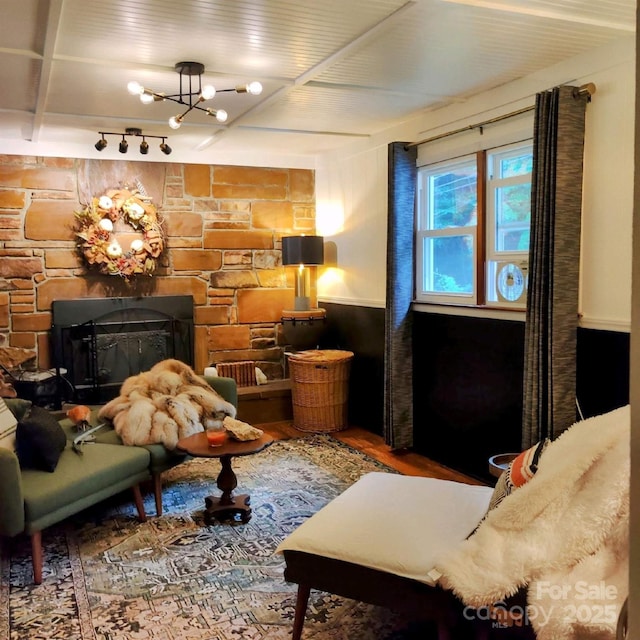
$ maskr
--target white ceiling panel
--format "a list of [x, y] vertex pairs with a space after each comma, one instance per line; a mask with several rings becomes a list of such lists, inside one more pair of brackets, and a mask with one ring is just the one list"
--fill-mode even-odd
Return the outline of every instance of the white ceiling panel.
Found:
[[[397, 124], [424, 111], [469, 98], [634, 33], [636, 0], [351, 0], [0, 0], [0, 138], [53, 143], [60, 140], [95, 143], [98, 131], [137, 126], [150, 135], [160, 135], [191, 148], [258, 149], [279, 154], [288, 148], [310, 156]], [[168, 128], [167, 118], [183, 113], [198, 97], [185, 97], [186, 105], [167, 100], [145, 105], [126, 91], [127, 82], [134, 79], [152, 91], [169, 95], [179, 94], [179, 76], [173, 68], [180, 61], [195, 61], [204, 64], [203, 83], [211, 83], [219, 90], [215, 98], [197, 106], [226, 110], [230, 117], [223, 125], [196, 107], [187, 115], [178, 131]], [[260, 96], [219, 91], [258, 79], [265, 88]]]

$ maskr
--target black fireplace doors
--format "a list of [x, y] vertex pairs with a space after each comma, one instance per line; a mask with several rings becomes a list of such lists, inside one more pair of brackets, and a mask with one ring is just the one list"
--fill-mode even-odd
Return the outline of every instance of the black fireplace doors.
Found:
[[193, 367], [193, 296], [154, 296], [141, 298], [113, 298], [54, 301], [52, 305], [52, 342], [54, 363], [59, 379], [59, 403], [66, 401], [89, 404], [103, 403], [118, 395], [122, 382], [127, 378], [149, 369], [156, 363], [169, 358], [175, 358]]

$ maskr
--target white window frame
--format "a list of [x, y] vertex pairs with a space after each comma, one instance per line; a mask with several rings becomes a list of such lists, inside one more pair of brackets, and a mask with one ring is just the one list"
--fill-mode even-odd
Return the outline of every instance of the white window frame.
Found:
[[[415, 302], [425, 304], [466, 306], [484, 308], [511, 308], [518, 310], [526, 308], [526, 299], [513, 302], [497, 299], [495, 288], [496, 263], [513, 262], [522, 267], [526, 273], [528, 251], [500, 251], [496, 246], [495, 187], [531, 181], [530, 175], [498, 180], [494, 175], [494, 166], [506, 157], [520, 155], [523, 149], [532, 150], [532, 121], [490, 137], [480, 145], [474, 143], [471, 153], [462, 154], [459, 142], [454, 150], [458, 152], [449, 154], [440, 142], [432, 152], [419, 150], [417, 188], [418, 199], [416, 221]], [[484, 211], [479, 221], [480, 226], [428, 231], [424, 218], [427, 214], [424, 186], [425, 175], [439, 167], [452, 166], [475, 155], [480, 150], [486, 154], [485, 167], [478, 167], [478, 181], [482, 180], [484, 171], [484, 188], [479, 188], [479, 194], [485, 193]], [[472, 234], [474, 253], [473, 263], [474, 277], [473, 294], [445, 293], [432, 293], [424, 290], [425, 266], [424, 244], [426, 239], [440, 235], [450, 236]], [[485, 276], [480, 280], [477, 271], [480, 266]], [[478, 282], [484, 283], [483, 291], [477, 291]], [[478, 244], [478, 234], [482, 234], [482, 241]]]
[[486, 210], [487, 218], [487, 260], [520, 260], [528, 255], [528, 250], [520, 251], [508, 251], [499, 249], [496, 245], [497, 226], [496, 213], [496, 201], [495, 194], [500, 187], [507, 187], [531, 182], [531, 174], [526, 174], [504, 178], [496, 177], [499, 165], [502, 160], [520, 156], [526, 150], [533, 154], [533, 142], [529, 143], [517, 143], [494, 149], [487, 149]]
[[477, 284], [476, 261], [474, 260], [472, 266], [472, 280], [473, 284], [471, 293], [455, 293], [439, 294], [432, 291], [426, 291], [423, 285], [425, 277], [425, 263], [429, 258], [425, 254], [425, 243], [430, 239], [440, 237], [450, 237], [471, 236], [474, 256], [477, 250], [477, 224], [458, 227], [450, 227], [443, 229], [431, 229], [430, 221], [426, 219], [430, 209], [427, 202], [431, 195], [428, 188], [429, 178], [433, 175], [439, 173], [443, 167], [454, 169], [461, 166], [468, 166], [471, 162], [476, 163], [476, 154], [470, 154], [448, 161], [439, 162], [419, 170], [417, 187], [419, 204], [417, 209], [418, 213], [418, 223], [416, 233], [416, 256], [417, 260], [415, 297], [417, 301], [435, 303], [451, 303], [455, 300], [457, 304], [473, 305], [477, 304]]
[[[518, 309], [526, 309], [526, 287], [528, 283], [528, 250], [502, 250], [497, 246], [498, 224], [496, 206], [497, 193], [499, 188], [522, 184], [531, 183], [531, 174], [525, 174], [503, 178], [498, 176], [500, 162], [506, 159], [517, 157], [526, 152], [533, 153], [533, 141], [524, 141], [487, 150], [486, 162], [487, 166], [486, 193], [486, 223], [485, 294], [485, 303], [487, 307], [508, 307]], [[524, 275], [525, 279], [525, 289], [519, 300], [511, 301], [502, 300], [498, 295], [496, 281], [498, 268], [506, 263], [514, 264]]]

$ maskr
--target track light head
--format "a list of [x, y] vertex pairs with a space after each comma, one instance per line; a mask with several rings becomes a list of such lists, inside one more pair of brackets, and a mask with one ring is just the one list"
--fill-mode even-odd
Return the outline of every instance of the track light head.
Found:
[[127, 138], [130, 136], [141, 137], [140, 148], [140, 154], [147, 155], [149, 152], [149, 145], [147, 138], [157, 139], [161, 140], [160, 149], [167, 155], [172, 152], [171, 148], [166, 143], [167, 136], [154, 135], [150, 134], [143, 135], [142, 129], [135, 127], [127, 127], [124, 132], [98, 132], [101, 137], [95, 145], [96, 150], [101, 151], [108, 146], [106, 136], [112, 135], [121, 137], [118, 148], [119, 152], [123, 154], [128, 153], [128, 143]]

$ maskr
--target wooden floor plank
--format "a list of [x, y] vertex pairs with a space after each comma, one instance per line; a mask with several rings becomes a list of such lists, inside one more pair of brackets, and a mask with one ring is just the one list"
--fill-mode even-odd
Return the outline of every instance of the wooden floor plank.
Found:
[[[392, 451], [381, 436], [359, 427], [351, 426], [343, 430], [331, 432], [327, 434], [406, 475], [438, 478], [478, 485], [487, 484], [475, 478], [471, 477], [411, 451]], [[260, 424], [256, 425], [276, 439], [287, 439], [301, 437], [309, 433], [295, 428], [292, 421], [280, 421]]]

